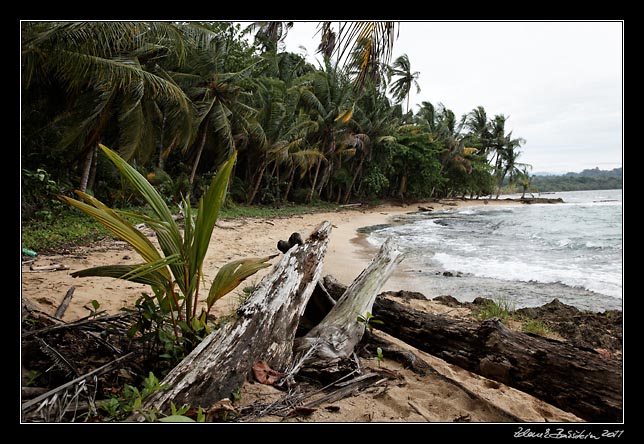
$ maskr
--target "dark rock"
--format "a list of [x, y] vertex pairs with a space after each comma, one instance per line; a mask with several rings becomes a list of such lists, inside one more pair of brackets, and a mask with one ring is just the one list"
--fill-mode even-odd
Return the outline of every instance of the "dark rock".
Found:
[[452, 296], [448, 295], [442, 295], [440, 296], [435, 297], [431, 300], [436, 301], [437, 301], [444, 305], [451, 307], [460, 307], [464, 305], [465, 305]]
[[614, 353], [622, 351], [623, 333], [623, 319], [622, 312], [617, 310], [611, 310], [600, 313], [579, 310], [575, 307], [562, 303], [557, 298], [551, 302], [539, 307], [524, 308], [516, 310], [516, 314], [522, 317], [541, 320], [552, 330], [571, 342], [579, 346], [596, 349], [605, 349]]
[[446, 271], [441, 274], [444, 276], [448, 277], [452, 277], [455, 275], [452, 272]]
[[493, 300], [488, 298], [478, 297], [476, 297], [471, 303], [472, 305], [479, 306], [483, 306], [493, 302]]
[[408, 291], [404, 290], [401, 290], [396, 292], [390, 291], [381, 293], [380, 296], [387, 296], [399, 298], [407, 302], [413, 299], [418, 300], [423, 300], [425, 301], [429, 299], [423, 294], [419, 292]]

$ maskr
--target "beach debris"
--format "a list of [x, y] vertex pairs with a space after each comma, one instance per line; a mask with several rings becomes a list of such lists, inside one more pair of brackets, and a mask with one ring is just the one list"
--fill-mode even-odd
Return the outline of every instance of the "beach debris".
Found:
[[303, 241], [301, 235], [297, 232], [292, 233], [287, 241], [282, 240], [278, 241], [277, 246], [278, 250], [285, 254], [287, 252], [296, 245], [302, 245]]
[[430, 212], [434, 210], [435, 209], [431, 206], [418, 206], [418, 210], [421, 212]]
[[379, 298], [373, 303], [373, 312], [384, 324], [373, 325], [375, 329], [391, 335], [415, 348], [466, 370], [524, 392], [588, 421], [620, 421], [622, 417], [622, 367], [620, 363], [604, 358], [594, 350], [572, 344], [512, 330], [504, 325], [498, 318], [490, 318], [482, 322], [458, 319], [418, 310], [387, 297]]
[[71, 300], [76, 287], [75, 286], [71, 286], [68, 290], [63, 300], [57, 309], [54, 316], [59, 319], [63, 319], [62, 318]]
[[233, 406], [231, 400], [228, 398], [224, 398], [214, 403], [206, 412], [206, 422], [214, 422], [228, 419], [232, 416], [236, 416], [240, 414], [239, 410]]
[[27, 248], [22, 248], [22, 254], [28, 256], [32, 257], [36, 257], [38, 254], [37, 252]]
[[50, 265], [46, 266], [38, 266], [30, 265], [30, 271], [35, 272], [59, 271], [65, 270], [69, 270], [69, 266], [63, 264], [57, 263], [51, 263]]
[[285, 374], [272, 369], [270, 367], [265, 361], [256, 361], [252, 367], [253, 373], [257, 381], [262, 384], [273, 385], [285, 376]]

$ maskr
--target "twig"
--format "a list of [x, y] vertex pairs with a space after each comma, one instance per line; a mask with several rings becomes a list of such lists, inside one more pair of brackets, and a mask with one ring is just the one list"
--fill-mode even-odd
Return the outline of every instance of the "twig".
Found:
[[122, 361], [130, 358], [135, 352], [131, 352], [106, 364], [88, 373], [66, 383], [22, 404], [22, 410], [23, 412], [52, 396], [74, 385], [82, 382], [92, 376], [97, 376], [105, 372]]
[[42, 338], [38, 337], [37, 339], [40, 344], [42, 351], [49, 356], [54, 363], [54, 366], [58, 366], [62, 370], [69, 375], [79, 376], [78, 372], [74, 366], [59, 352], [55, 349], [46, 343]]
[[73, 294], [75, 290], [75, 286], [71, 286], [67, 292], [60, 305], [55, 313], [54, 317], [61, 319], [65, 312], [72, 298]]

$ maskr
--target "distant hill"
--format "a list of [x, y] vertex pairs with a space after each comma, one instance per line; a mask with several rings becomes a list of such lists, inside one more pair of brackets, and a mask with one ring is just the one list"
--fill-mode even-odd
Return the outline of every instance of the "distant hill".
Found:
[[542, 173], [535, 174], [532, 183], [533, 189], [540, 192], [563, 191], [589, 190], [612, 189], [623, 189], [623, 184], [622, 167], [609, 170], [601, 170], [598, 168], [590, 169], [586, 169], [578, 173], [571, 172], [561, 175], [542, 174]]

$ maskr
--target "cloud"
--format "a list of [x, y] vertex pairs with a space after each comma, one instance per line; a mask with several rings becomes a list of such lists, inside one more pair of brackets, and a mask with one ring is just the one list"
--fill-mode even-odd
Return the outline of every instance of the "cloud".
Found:
[[[622, 165], [623, 22], [401, 22], [399, 39], [395, 43], [392, 60], [403, 53], [409, 56], [412, 71], [419, 71], [420, 94], [411, 93], [411, 105], [427, 101], [435, 104], [442, 103], [460, 116], [480, 105], [486, 109], [489, 117], [499, 114], [510, 116], [506, 126], [515, 136], [527, 139], [520, 161], [532, 164], [535, 171], [567, 172], [596, 167], [611, 168]], [[305, 45], [311, 58], [319, 41], [316, 35], [316, 22], [304, 23], [296, 22], [287, 39], [287, 50], [301, 53], [300, 45]]]

